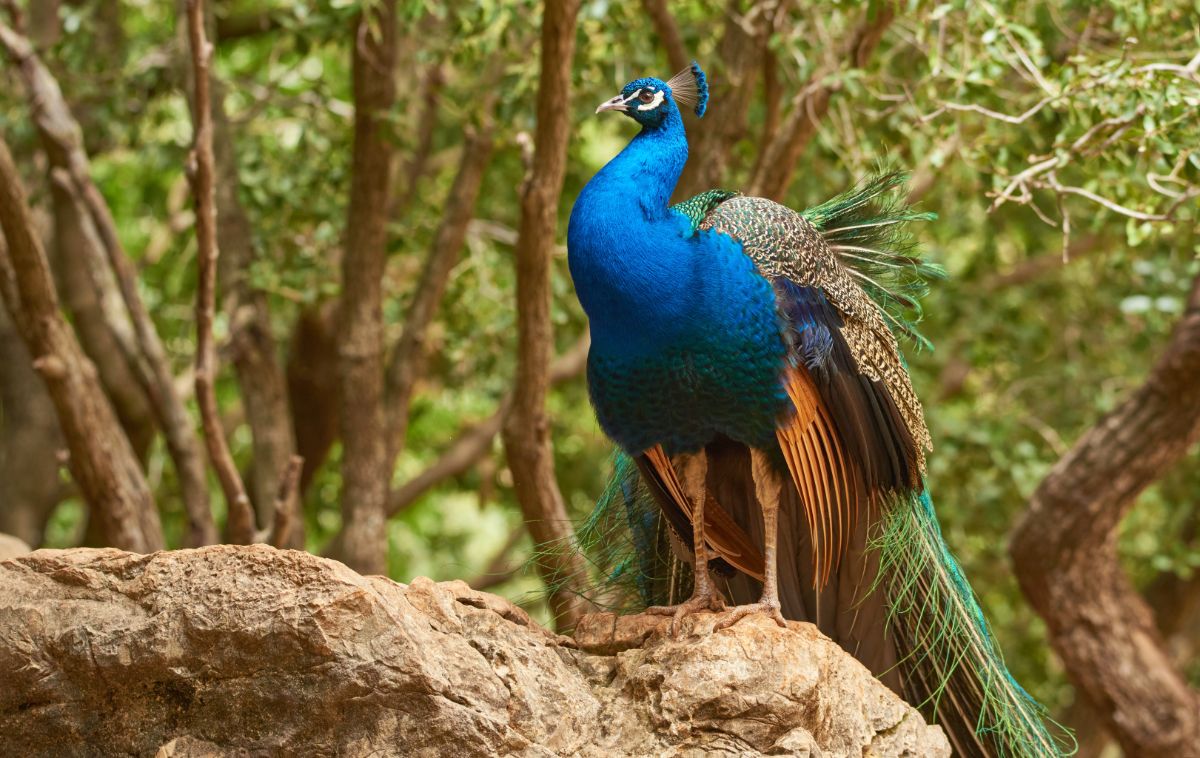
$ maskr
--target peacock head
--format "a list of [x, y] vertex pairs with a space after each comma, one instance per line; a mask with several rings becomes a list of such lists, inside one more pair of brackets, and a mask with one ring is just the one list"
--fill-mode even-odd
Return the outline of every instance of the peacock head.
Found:
[[597, 107], [596, 113], [607, 111], [621, 111], [646, 128], [656, 128], [662, 125], [669, 115], [681, 105], [693, 108], [698, 118], [704, 115], [708, 99], [708, 87], [706, 77], [699, 64], [693, 61], [690, 66], [666, 81], [651, 77], [636, 79], [625, 85], [620, 94]]

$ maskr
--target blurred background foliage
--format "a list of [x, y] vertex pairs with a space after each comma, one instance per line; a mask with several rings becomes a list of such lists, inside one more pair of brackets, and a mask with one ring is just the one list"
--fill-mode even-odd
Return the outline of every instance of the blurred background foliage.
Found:
[[[1200, 182], [1200, 80], [1157, 65], [1185, 67], [1200, 50], [1200, 3], [1190, 0], [1039, 3], [1026, 0], [906, 4], [865, 69], [828, 67], [866, 5], [855, 3], [794, 3], [768, 42], [787, 98], [818, 73], [836, 93], [785, 197], [796, 208], [820, 202], [886, 160], [909, 168], [921, 206], [940, 217], [917, 230], [922, 242], [951, 275], [927, 298], [923, 330], [937, 350], [908, 356], [936, 440], [928, 477], [949, 543], [961, 558], [1020, 681], [1055, 709], [1068, 705], [1071, 694], [1006, 563], [1006, 535], [1041, 478], [1080, 434], [1142, 379], [1182, 308], [1190, 281], [1200, 269], [1196, 187]], [[511, 384], [515, 338], [513, 251], [525, 138], [534, 126], [538, 2], [489, 0], [471, 3], [403, 1], [398, 93], [391, 132], [403, 161], [415, 160], [423, 95], [421, 73], [436, 63], [444, 74], [428, 166], [410, 202], [393, 213], [385, 311], [391, 338], [398, 336], [464, 142], [485, 97], [497, 96], [497, 146], [468, 236], [431, 334], [432, 366], [414, 401], [407, 443], [394, 471], [397, 485], [428, 467], [466, 425], [489, 416]], [[347, 197], [353, 108], [349, 82], [350, 20], [361, 4], [353, 1], [218, 0], [216, 75], [225, 83], [244, 204], [254, 231], [253, 285], [269, 294], [275, 335], [284, 347], [301, 309], [335, 296]], [[74, 0], [58, 4], [59, 29], [40, 50], [80, 119], [96, 177], [141, 274], [141, 287], [179, 375], [186, 375], [193, 357], [194, 241], [183, 168], [192, 133], [180, 80], [181, 34], [173, 0]], [[427, 493], [388, 524], [390, 576], [481, 579], [543, 614], [536, 575], [521, 568], [530, 551], [498, 440], [478, 466]], [[641, 2], [584, 1], [570, 108], [573, 127], [559, 231], [582, 184], [633, 135], [627, 120], [591, 114], [626, 81], [643, 74], [672, 74]], [[1124, 527], [1120, 546], [1130, 573], [1142, 584], [1165, 572], [1188, 576], [1200, 566], [1195, 520], [1200, 491], [1200, 454], [1194, 451], [1186, 463], [1149, 491]], [[555, 386], [550, 405], [560, 484], [573, 517], [583, 519], [607, 475], [609, 446], [594, 423], [582, 377]], [[24, 163], [35, 206], [48, 206], [42, 159], [14, 69], [0, 65], [0, 127]], [[303, 499], [309, 550], [320, 552], [341, 524], [337, 447]], [[716, 57], [728, 3], [718, 0], [670, 2], [687, 50], [704, 65]], [[587, 325], [573, 294], [563, 248], [556, 259], [554, 316], [560, 353], [575, 344]], [[147, 465], [172, 545], [182, 532], [182, 508], [164, 447], [156, 441]], [[724, 185], [745, 187], [760, 149], [765, 109], [757, 96]], [[70, 547], [84, 541], [84, 507], [68, 491], [46, 528], [45, 546]], [[235, 458], [248, 465], [251, 441], [235, 383], [225, 376], [219, 388]], [[1055, 165], [1006, 192], [1015, 177], [1049, 157]]]

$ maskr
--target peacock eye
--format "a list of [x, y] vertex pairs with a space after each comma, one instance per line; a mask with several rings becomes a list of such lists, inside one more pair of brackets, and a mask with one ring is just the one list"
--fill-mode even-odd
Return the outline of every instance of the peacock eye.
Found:
[[638, 96], [638, 100], [643, 103], [649, 103], [653, 101], [654, 97], [653, 93], [648, 90], [642, 90]]

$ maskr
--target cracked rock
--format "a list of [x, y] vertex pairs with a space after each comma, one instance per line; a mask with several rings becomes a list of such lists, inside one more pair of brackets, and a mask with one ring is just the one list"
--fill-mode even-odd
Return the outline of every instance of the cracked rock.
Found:
[[0, 564], [0, 755], [98, 755], [179, 756], [245, 755], [434, 756], [660, 756], [664, 755], [949, 756], [946, 737], [809, 624], [791, 624], [787, 630], [754, 616], [714, 634], [712, 616], [687, 618], [678, 638], [666, 634], [668, 618], [587, 616], [573, 640], [545, 631], [508, 600], [472, 590], [464, 583], [417, 579], [407, 585], [357, 574], [339, 563], [304, 553], [257, 546], [223, 546], [140, 555], [109, 549], [42, 550]]

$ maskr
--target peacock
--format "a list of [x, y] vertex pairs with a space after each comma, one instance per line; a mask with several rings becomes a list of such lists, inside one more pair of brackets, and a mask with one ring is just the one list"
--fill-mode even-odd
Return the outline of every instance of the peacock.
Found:
[[[1043, 710], [1009, 674], [970, 586], [944, 543], [924, 478], [931, 437], [899, 347], [902, 337], [925, 343], [916, 329], [920, 297], [942, 271], [919, 256], [905, 226], [928, 218], [899, 199], [907, 176], [884, 170], [822, 205], [799, 212], [764, 198], [713, 189], [672, 206], [670, 200], [689, 154], [681, 106], [703, 117], [709, 96], [705, 73], [696, 62], [669, 80], [639, 77], [595, 110], [621, 112], [641, 125], [639, 133], [585, 185], [573, 207], [568, 228], [569, 269], [593, 336], [586, 368], [589, 394], [600, 427], [618, 448], [613, 479], [581, 534], [599, 542], [614, 575], [632, 576], [645, 611], [681, 618], [702, 611], [721, 612], [714, 634], [750, 614], [812, 622], [890, 686], [944, 727], [958, 756], [1048, 756], [1064, 754], [1064, 738], [1048, 727]], [[681, 602], [682, 572], [674, 554], [687, 556], [692, 594]]]

